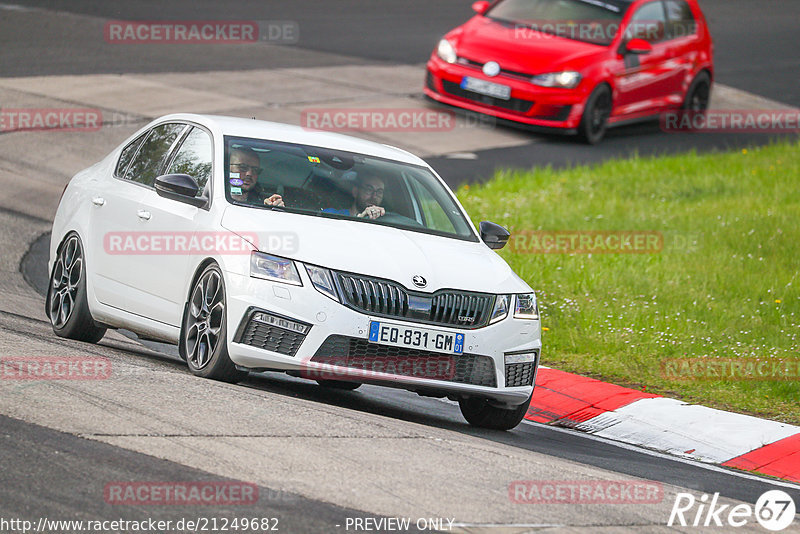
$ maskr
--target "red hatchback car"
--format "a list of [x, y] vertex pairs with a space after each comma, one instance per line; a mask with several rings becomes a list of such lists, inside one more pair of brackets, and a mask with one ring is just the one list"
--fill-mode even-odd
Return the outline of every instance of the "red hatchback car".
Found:
[[445, 35], [427, 63], [426, 95], [435, 101], [526, 125], [531, 128], [577, 134], [592, 145], [602, 139], [608, 127], [654, 117], [666, 111], [684, 109], [702, 113], [708, 106], [713, 75], [712, 42], [704, 16], [695, 0], [498, 0], [493, 3], [478, 0], [472, 6], [478, 15]]

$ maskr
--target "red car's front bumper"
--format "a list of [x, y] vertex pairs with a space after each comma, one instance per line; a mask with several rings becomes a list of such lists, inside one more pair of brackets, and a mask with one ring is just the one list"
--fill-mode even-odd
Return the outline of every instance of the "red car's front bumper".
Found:
[[[585, 80], [574, 89], [547, 88], [535, 85], [521, 78], [516, 78], [502, 74], [491, 78], [483, 74], [482, 70], [476, 66], [446, 63], [434, 55], [428, 60], [425, 88], [425, 94], [435, 101], [537, 128], [558, 129], [573, 131], [578, 127], [588, 94], [585, 88]], [[479, 78], [511, 87], [511, 99], [505, 100], [486, 96], [461, 88], [461, 83], [464, 76]]]

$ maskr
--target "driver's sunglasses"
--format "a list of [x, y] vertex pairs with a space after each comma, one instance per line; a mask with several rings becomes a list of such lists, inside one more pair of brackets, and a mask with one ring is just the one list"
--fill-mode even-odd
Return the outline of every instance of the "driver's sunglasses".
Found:
[[232, 163], [230, 168], [237, 167], [238, 172], [243, 172], [245, 173], [251, 170], [256, 174], [260, 175], [263, 170], [263, 167], [254, 166], [246, 164]]
[[384, 188], [376, 188], [370, 185], [363, 185], [359, 187], [368, 195], [371, 196], [375, 195], [379, 196], [383, 196], [384, 192]]

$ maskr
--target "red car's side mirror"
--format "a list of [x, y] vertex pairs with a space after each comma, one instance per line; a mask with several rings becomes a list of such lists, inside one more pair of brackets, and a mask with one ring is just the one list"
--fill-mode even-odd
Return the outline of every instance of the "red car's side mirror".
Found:
[[480, 0], [473, 3], [471, 7], [477, 14], [483, 15], [488, 9], [490, 5], [490, 2], [485, 0]]
[[627, 42], [625, 46], [625, 51], [628, 53], [640, 55], [652, 53], [653, 49], [651, 43], [643, 39], [634, 38]]

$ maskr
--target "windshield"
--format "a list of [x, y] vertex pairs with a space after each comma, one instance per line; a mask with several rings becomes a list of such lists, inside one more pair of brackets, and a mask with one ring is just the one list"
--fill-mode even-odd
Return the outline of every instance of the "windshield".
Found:
[[611, 43], [619, 30], [619, 26], [628, 4], [615, 0], [502, 0], [491, 8], [486, 14], [487, 17], [500, 22], [514, 24], [518, 31], [517, 36], [522, 38], [527, 30], [531, 31], [529, 38], [535, 38], [537, 34], [547, 34], [606, 46]]
[[477, 238], [450, 193], [427, 168], [359, 154], [303, 145], [247, 138], [225, 137], [225, 192], [229, 203], [260, 209], [279, 209], [303, 214], [376, 224], [473, 241]]

